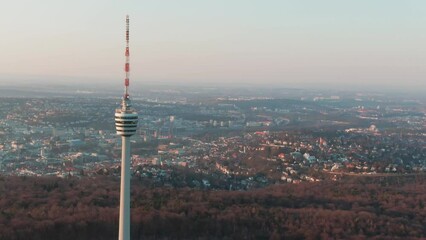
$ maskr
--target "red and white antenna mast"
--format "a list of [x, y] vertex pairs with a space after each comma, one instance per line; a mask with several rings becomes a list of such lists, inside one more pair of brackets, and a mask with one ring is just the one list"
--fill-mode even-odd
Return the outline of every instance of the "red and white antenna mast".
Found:
[[125, 54], [126, 58], [125, 67], [125, 80], [124, 82], [125, 86], [125, 90], [124, 99], [128, 99], [129, 97], [128, 87], [129, 87], [130, 68], [130, 63], [129, 40], [129, 15], [126, 15], [126, 47]]

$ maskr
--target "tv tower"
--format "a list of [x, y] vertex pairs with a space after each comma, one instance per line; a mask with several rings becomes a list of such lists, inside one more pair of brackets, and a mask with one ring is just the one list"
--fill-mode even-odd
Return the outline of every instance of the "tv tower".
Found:
[[130, 69], [129, 56], [129, 17], [127, 14], [126, 19], [126, 47], [125, 54], [126, 58], [125, 67], [125, 82], [124, 80], [125, 89], [121, 104], [121, 108], [116, 109], [115, 114], [115, 121], [116, 131], [122, 138], [121, 174], [120, 199], [119, 231], [119, 240], [130, 240], [130, 179], [131, 175], [130, 170], [130, 166], [131, 162], [130, 157], [130, 137], [136, 132], [138, 121], [138, 115], [136, 111], [131, 108], [131, 102], [129, 96], [129, 73]]

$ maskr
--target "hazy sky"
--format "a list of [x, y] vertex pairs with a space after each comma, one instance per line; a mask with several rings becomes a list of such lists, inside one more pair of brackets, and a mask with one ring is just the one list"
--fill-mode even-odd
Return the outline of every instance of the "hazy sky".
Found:
[[326, 86], [332, 84], [347, 86], [358, 84], [369, 86], [384, 85], [398, 87], [426, 88], [426, 0], [251, 0], [137, 0], [133, 1], [79, 0], [66, 1], [56, 0], [15, 0], [2, 2], [0, 9], [0, 81], [40, 81], [44, 79], [54, 79], [61, 82], [90, 81], [121, 82], [123, 78], [125, 14], [129, 13], [131, 20], [131, 84], [141, 85], [145, 82], [188, 83], [244, 83], [257, 84], [266, 83], [292, 86], [310, 84]]

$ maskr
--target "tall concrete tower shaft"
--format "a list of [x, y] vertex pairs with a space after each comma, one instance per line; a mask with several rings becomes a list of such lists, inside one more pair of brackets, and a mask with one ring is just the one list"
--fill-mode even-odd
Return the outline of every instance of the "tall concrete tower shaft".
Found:
[[125, 90], [121, 104], [121, 108], [116, 109], [115, 114], [115, 119], [116, 133], [122, 137], [121, 175], [120, 196], [119, 233], [119, 240], [130, 240], [130, 179], [131, 175], [130, 168], [131, 163], [130, 156], [130, 137], [136, 133], [138, 121], [138, 115], [136, 111], [132, 109], [129, 92], [129, 73], [130, 69], [129, 56], [129, 16], [126, 16], [126, 49], [125, 54], [126, 58], [125, 69], [126, 75], [124, 84], [125, 86]]

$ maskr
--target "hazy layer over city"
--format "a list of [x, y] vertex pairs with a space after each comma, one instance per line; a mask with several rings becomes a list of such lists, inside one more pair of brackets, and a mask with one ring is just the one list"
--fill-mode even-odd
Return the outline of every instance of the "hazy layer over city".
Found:
[[44, 84], [86, 85], [103, 83], [121, 90], [124, 58], [124, 28], [123, 23], [126, 13], [131, 16], [131, 85], [138, 89], [149, 83], [215, 85], [227, 83], [256, 85], [263, 84], [284, 87], [320, 87], [380, 89], [425, 90], [426, 56], [424, 27], [426, 23], [426, 3], [420, 0], [404, 1], [389, 0], [367, 1], [315, 1], [248, 1], [238, 0], [198, 1], [194, 0], [176, 1], [172, 0], [164, 1], [39, 1], [22, 0], [3, 3], [0, 12], [0, 51], [0, 86]]

